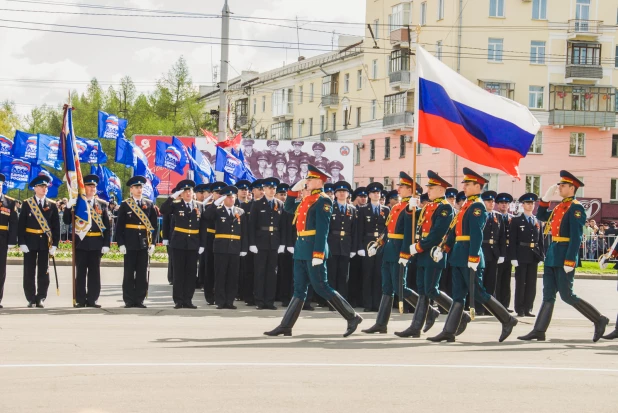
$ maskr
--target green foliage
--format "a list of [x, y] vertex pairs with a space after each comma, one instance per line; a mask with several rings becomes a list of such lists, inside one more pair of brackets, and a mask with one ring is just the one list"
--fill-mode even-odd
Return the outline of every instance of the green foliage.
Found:
[[15, 103], [10, 101], [6, 100], [0, 103], [0, 134], [10, 138], [14, 135], [16, 129], [19, 129], [21, 126], [19, 117], [15, 111]]

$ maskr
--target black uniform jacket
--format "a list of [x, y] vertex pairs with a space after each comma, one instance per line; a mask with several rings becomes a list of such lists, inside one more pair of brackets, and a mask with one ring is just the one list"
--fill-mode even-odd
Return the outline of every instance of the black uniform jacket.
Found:
[[345, 211], [342, 212], [339, 204], [336, 201], [333, 205], [333, 209], [327, 242], [329, 244], [331, 255], [340, 256], [348, 256], [352, 252], [356, 253], [358, 249], [357, 229], [358, 215], [357, 209], [353, 205], [345, 204]]
[[[79, 236], [75, 235], [76, 249], [91, 251], [100, 250], [104, 247], [110, 247], [110, 223], [108, 205], [106, 201], [95, 198], [95, 205], [96, 211], [101, 217], [105, 229], [103, 230], [99, 227], [93, 219], [92, 224], [87, 236], [82, 240]], [[73, 208], [68, 208], [64, 210], [63, 217], [63, 221], [66, 225], [70, 225], [72, 222], [72, 212]]]
[[263, 197], [256, 201], [252, 202], [250, 214], [248, 233], [249, 237], [249, 246], [255, 246], [259, 249], [269, 250], [278, 249], [281, 244], [283, 246], [281, 230], [281, 223], [283, 211], [283, 202], [277, 199], [273, 199], [273, 205], [272, 209], [266, 197]]
[[[28, 203], [23, 202], [18, 222], [18, 241], [19, 245], [26, 245], [30, 251], [48, 250], [48, 237], [44, 234], [39, 234], [27, 232], [26, 229], [41, 230], [37, 220], [32, 212]], [[58, 209], [55, 203], [45, 198], [44, 206], [42, 210], [43, 215], [47, 221], [52, 234], [52, 245], [57, 247], [60, 239], [60, 225]], [[41, 209], [37, 202], [37, 208]]]
[[[147, 237], [147, 230], [143, 228], [145, 226], [140, 219], [131, 209], [126, 200], [120, 204], [116, 227], [116, 237], [118, 246], [125, 246], [127, 250], [139, 250], [148, 248]], [[156, 234], [158, 228], [157, 213], [152, 202], [148, 199], [142, 198], [142, 210], [148, 218]], [[140, 225], [141, 229], [126, 228], [127, 225]]]
[[161, 206], [161, 212], [165, 215], [169, 215], [168, 220], [170, 225], [169, 244], [171, 248], [186, 250], [197, 250], [201, 247], [206, 248], [207, 224], [204, 214], [204, 205], [198, 201], [193, 201], [188, 204], [182, 199], [173, 200], [170, 196]]

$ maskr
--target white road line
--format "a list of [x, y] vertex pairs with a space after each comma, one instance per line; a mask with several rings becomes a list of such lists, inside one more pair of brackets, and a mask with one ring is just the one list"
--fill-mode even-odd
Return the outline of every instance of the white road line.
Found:
[[401, 368], [430, 368], [453, 369], [510, 370], [553, 371], [585, 372], [602, 373], [618, 373], [618, 369], [598, 368], [554, 367], [533, 366], [467, 365], [399, 364], [381, 364], [333, 363], [285, 363], [265, 362], [261, 363], [253, 362], [198, 362], [196, 363], [74, 363], [60, 364], [56, 363], [52, 364], [0, 364], [0, 369], [46, 368], [81, 368], [104, 367], [305, 367], [346, 368], [388, 368], [392, 367]]

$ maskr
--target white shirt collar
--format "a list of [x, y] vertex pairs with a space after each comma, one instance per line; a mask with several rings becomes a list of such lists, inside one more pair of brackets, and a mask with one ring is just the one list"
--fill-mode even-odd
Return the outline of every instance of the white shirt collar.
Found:
[[138, 199], [134, 197], [131, 198], [133, 198], [135, 202], [141, 202], [143, 199], [143, 197], [139, 199]]
[[35, 198], [38, 204], [44, 203], [46, 199], [46, 197], [40, 198], [38, 198], [35, 194]]

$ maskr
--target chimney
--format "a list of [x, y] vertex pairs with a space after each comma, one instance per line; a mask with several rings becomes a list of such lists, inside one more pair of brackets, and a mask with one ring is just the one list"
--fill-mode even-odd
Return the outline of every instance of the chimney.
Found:
[[305, 57], [303, 56], [299, 56], [298, 58], [298, 62], [305, 60]]

